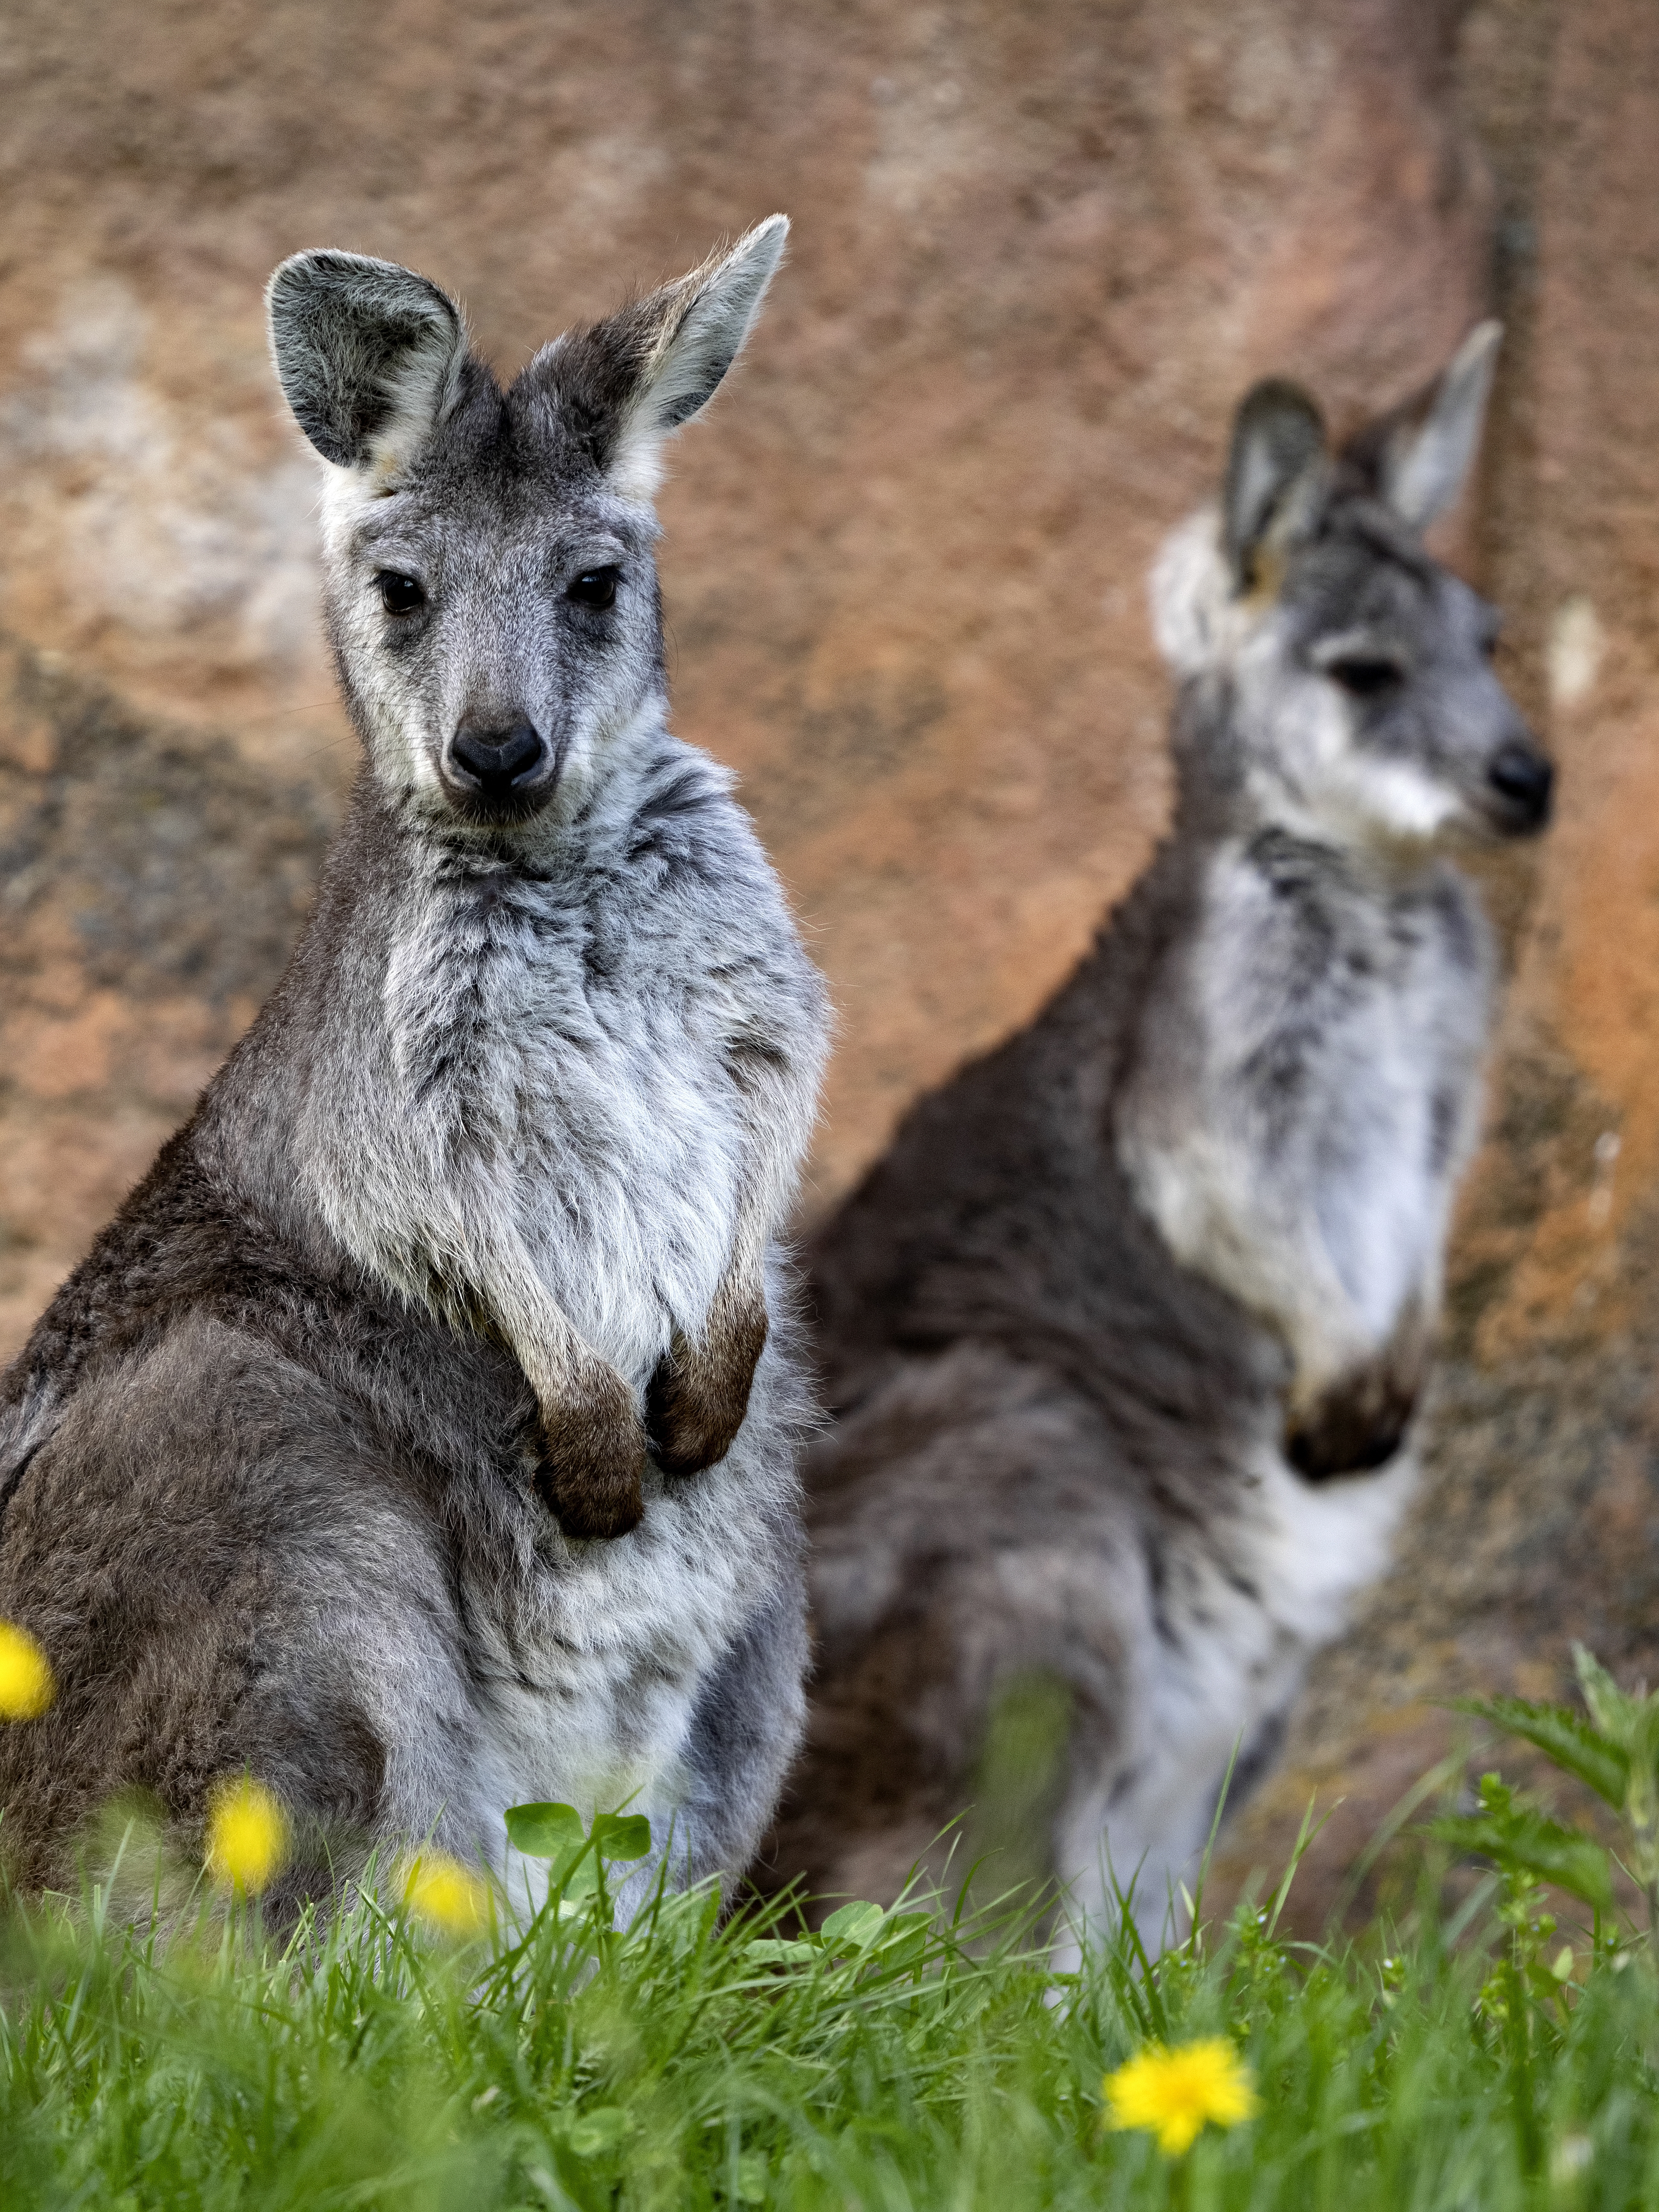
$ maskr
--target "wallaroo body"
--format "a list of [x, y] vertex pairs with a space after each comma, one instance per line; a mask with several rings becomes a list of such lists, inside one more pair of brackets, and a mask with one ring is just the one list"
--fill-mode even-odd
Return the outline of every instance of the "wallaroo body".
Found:
[[337, 252], [302, 254], [278, 269], [269, 292], [274, 359], [286, 397], [323, 460], [326, 619], [366, 762], [307, 931], [276, 992], [181, 1131], [57, 1297], [4, 1380], [0, 1423], [0, 1613], [39, 1637], [60, 1686], [46, 1717], [0, 1732], [0, 1842], [27, 1878], [52, 1875], [82, 1822], [114, 1790], [148, 1791], [189, 1837], [218, 1778], [249, 1769], [277, 1791], [319, 1852], [337, 1832], [498, 1851], [505, 1805], [547, 1797], [647, 1811], [683, 1875], [742, 1864], [799, 1733], [805, 1648], [795, 1458], [805, 1405], [775, 1244], [812, 1116], [826, 1028], [821, 990], [726, 775], [667, 732], [651, 501], [661, 443], [708, 401], [744, 341], [784, 244], [778, 216], [684, 279], [545, 348], [503, 392], [438, 289], [402, 268]]
[[1488, 665], [1492, 612], [1424, 551], [1421, 528], [1454, 498], [1478, 441], [1498, 330], [1483, 325], [1435, 386], [1332, 456], [1311, 400], [1281, 381], [1256, 387], [1237, 416], [1223, 500], [1176, 534], [1154, 572], [1155, 623], [1181, 683], [1173, 732], [1179, 789], [1174, 829], [1077, 972], [1030, 1026], [915, 1108], [888, 1154], [817, 1239], [811, 1280], [835, 1422], [807, 1458], [817, 1667], [806, 1750], [764, 1862], [768, 1881], [805, 1874], [814, 1891], [886, 1897], [971, 1803], [959, 1869], [987, 1845], [1006, 1847], [984, 1880], [1044, 1873], [1067, 1882], [1081, 1923], [1110, 1909], [1114, 1876], [1153, 1937], [1204, 1839], [1236, 1746], [1235, 1795], [1268, 1756], [1310, 1652], [1339, 1629], [1352, 1594], [1380, 1569], [1413, 1476], [1408, 1438], [1436, 1316], [1449, 1206], [1476, 1138], [1494, 958], [1473, 891], [1437, 849], [1454, 826], [1503, 837], [1536, 830], [1547, 815], [1552, 774]]

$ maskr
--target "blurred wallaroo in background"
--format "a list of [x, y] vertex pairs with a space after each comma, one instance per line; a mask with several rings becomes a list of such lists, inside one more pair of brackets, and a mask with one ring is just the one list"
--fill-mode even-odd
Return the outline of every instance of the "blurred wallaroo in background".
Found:
[[247, 1769], [283, 1798], [302, 1838], [289, 1891], [317, 1879], [331, 1833], [500, 1850], [502, 1808], [526, 1798], [635, 1804], [687, 1876], [741, 1866], [766, 1820], [799, 1728], [805, 1638], [794, 1461], [805, 1408], [775, 1250], [813, 1115], [826, 1031], [823, 993], [726, 774], [668, 733], [652, 501], [662, 442], [707, 403], [744, 343], [785, 244], [780, 216], [680, 281], [543, 349], [505, 392], [472, 353], [454, 303], [410, 270], [343, 252], [301, 253], [277, 270], [268, 295], [276, 373], [299, 423], [327, 465], [323, 505], [327, 623], [366, 762], [307, 929], [276, 992], [181, 1131], [63, 1289], [5, 1378], [0, 1414], [0, 1612], [40, 1638], [60, 1685], [48, 1717], [0, 1735], [3, 1846], [25, 1879], [53, 1875], [84, 1818], [118, 1789], [148, 1790], [188, 1838], [218, 1777]]
[[1313, 401], [1279, 380], [1255, 386], [1238, 410], [1222, 500], [1173, 535], [1152, 577], [1156, 629], [1181, 684], [1173, 730], [1179, 789], [1174, 829], [1076, 974], [1030, 1027], [913, 1109], [888, 1154], [817, 1239], [812, 1284], [835, 1425], [808, 1455], [817, 1673], [805, 1761], [790, 1786], [766, 1877], [886, 1898], [969, 1802], [969, 1853], [994, 1849], [988, 1886], [1040, 1873], [1068, 1884], [1079, 1934], [1123, 1884], [1153, 1937], [1205, 1838], [1236, 1746], [1235, 1795], [1268, 1759], [1310, 1653], [1339, 1630], [1352, 1594], [1382, 1569], [1414, 1473], [1408, 1435], [1436, 1322], [1449, 1210], [1475, 1141], [1495, 972], [1488, 930], [1470, 887], [1440, 854], [1444, 832], [1528, 835], [1547, 817], [1553, 772], [1488, 665], [1498, 620], [1424, 550], [1423, 528], [1455, 500], [1477, 449], [1499, 331], [1477, 329], [1438, 382], [1332, 454]]

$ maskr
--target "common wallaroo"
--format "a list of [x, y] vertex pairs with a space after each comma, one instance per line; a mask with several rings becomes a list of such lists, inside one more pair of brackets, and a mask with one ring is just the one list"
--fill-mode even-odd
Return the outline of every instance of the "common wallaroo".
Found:
[[1043, 1872], [1070, 1885], [1074, 1939], [1133, 1883], [1137, 1917], [1153, 1941], [1206, 1832], [1236, 1745], [1235, 1796], [1269, 1756], [1307, 1659], [1382, 1565], [1413, 1475], [1407, 1433], [1435, 1325], [1449, 1205], [1476, 1139], [1495, 960], [1476, 897], [1437, 849], [1453, 827], [1513, 837], [1543, 825], [1553, 773], [1489, 666], [1494, 613], [1424, 550], [1422, 529], [1455, 498], [1478, 444], [1499, 331], [1476, 330], [1441, 380], [1332, 454], [1315, 403], [1280, 380], [1257, 385], [1237, 412], [1222, 500], [1175, 533], [1153, 572], [1155, 628], [1181, 684], [1172, 730], [1178, 792], [1173, 830], [1079, 969], [1031, 1025], [918, 1103], [884, 1158], [815, 1240], [810, 1281], [834, 1423], [806, 1459], [817, 1664], [806, 1747], [757, 1880], [885, 1899], [975, 1800], [957, 1872], [988, 1843], [1008, 1847], [982, 1879]]
[[776, 1244], [812, 1119], [827, 1029], [823, 992], [726, 773], [669, 733], [652, 502], [664, 441], [704, 406], [745, 341], [788, 229], [775, 216], [684, 278], [548, 344], [505, 391], [470, 348], [459, 307], [423, 276], [349, 252], [302, 252], [277, 269], [267, 294], [275, 370], [298, 422], [322, 458], [326, 622], [365, 762], [302, 941], [254, 1026], [37, 1326], [0, 1390], [0, 1613], [40, 1638], [59, 1686], [46, 1717], [0, 1730], [0, 1847], [26, 1881], [56, 1876], [88, 1816], [115, 1791], [146, 1794], [191, 1841], [219, 1778], [251, 1770], [287, 1803], [299, 1844], [283, 1897], [315, 1887], [337, 1843], [422, 1838], [499, 1856], [505, 1806], [546, 1798], [645, 1811], [678, 1880], [741, 1868], [799, 1734], [805, 1642], [796, 1456], [810, 1407]]

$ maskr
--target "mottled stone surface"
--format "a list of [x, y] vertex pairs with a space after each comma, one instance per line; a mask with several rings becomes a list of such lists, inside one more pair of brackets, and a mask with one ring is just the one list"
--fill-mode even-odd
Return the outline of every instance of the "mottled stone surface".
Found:
[[82, 1246], [180, 1120], [276, 977], [306, 908], [326, 837], [329, 811], [316, 789], [246, 764], [226, 743], [137, 714], [58, 661], [0, 637], [0, 1346], [14, 1350]]

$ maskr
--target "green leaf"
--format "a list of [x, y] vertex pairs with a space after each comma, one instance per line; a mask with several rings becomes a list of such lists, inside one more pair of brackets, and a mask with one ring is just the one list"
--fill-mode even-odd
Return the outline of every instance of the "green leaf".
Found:
[[1557, 1886], [1601, 1911], [1610, 1911], [1613, 1900], [1607, 1853], [1590, 1838], [1529, 1808], [1519, 1808], [1469, 1817], [1446, 1816], [1426, 1824], [1426, 1832], [1459, 1850], [1486, 1856], [1502, 1867]]
[[1577, 1777], [1618, 1810], [1625, 1804], [1630, 1764], [1626, 1752], [1569, 1708], [1500, 1696], [1491, 1699], [1465, 1698], [1454, 1701], [1454, 1709], [1480, 1717], [1506, 1733], [1528, 1741], [1545, 1753], [1559, 1768]]
[[570, 2125], [566, 2139], [573, 2154], [585, 2160], [616, 2150], [628, 2131], [629, 2119], [626, 2112], [618, 2107], [599, 2107], [584, 2114]]
[[915, 1936], [932, 1925], [932, 1916], [923, 1911], [888, 1912], [879, 1939], [882, 1948], [888, 1948]]
[[547, 1859], [561, 1858], [580, 1849], [586, 1838], [582, 1820], [575, 1808], [565, 1803], [539, 1802], [511, 1807], [506, 1810], [505, 1820], [509, 1839], [519, 1850], [529, 1856]]
[[649, 1819], [642, 1815], [599, 1814], [594, 1820], [592, 1835], [598, 1854], [607, 1860], [627, 1862], [646, 1858], [653, 1846]]
[[760, 1964], [791, 1965], [806, 1964], [823, 1955], [820, 1946], [810, 1941], [769, 1938], [756, 1938], [744, 1946], [744, 1958]]
[[872, 1902], [855, 1901], [839, 1908], [823, 1922], [822, 1932], [825, 1942], [840, 1950], [866, 1949], [880, 1932], [888, 1917], [883, 1908]]
[[1582, 1644], [1574, 1643], [1573, 1652], [1581, 1689], [1594, 1721], [1605, 1735], [1623, 1748], [1627, 1748], [1631, 1731], [1643, 1705], [1620, 1690], [1610, 1674]]
[[1659, 1699], [1650, 1697], [1638, 1707], [1627, 1741], [1631, 1774], [1625, 1808], [1630, 1824], [1638, 1836], [1650, 1838], [1659, 1822]]

